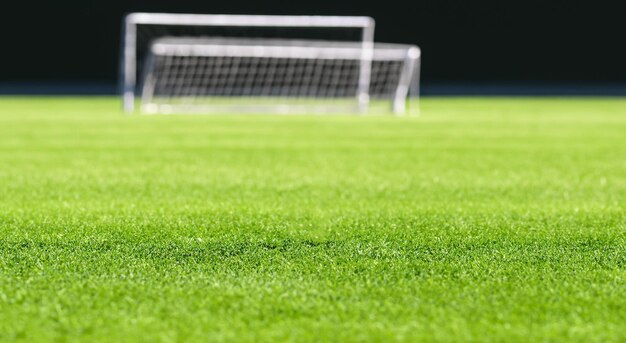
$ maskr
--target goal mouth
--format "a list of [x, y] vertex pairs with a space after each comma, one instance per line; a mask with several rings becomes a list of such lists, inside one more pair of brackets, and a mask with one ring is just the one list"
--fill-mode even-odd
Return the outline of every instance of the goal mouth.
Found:
[[[404, 113], [408, 91], [415, 76], [415, 69], [420, 52], [416, 46], [399, 44], [379, 43], [366, 48], [370, 70], [366, 99], [359, 98], [360, 67], [363, 62], [364, 46], [357, 42], [273, 39], [170, 37], [163, 37], [153, 42], [146, 60], [142, 88], [141, 110], [147, 113], [222, 113], [226, 112], [265, 113], [324, 113], [385, 112], [380, 104], [388, 100], [387, 112]], [[369, 105], [370, 99], [378, 99], [375, 106]], [[366, 111], [361, 105], [364, 100], [368, 102]]]

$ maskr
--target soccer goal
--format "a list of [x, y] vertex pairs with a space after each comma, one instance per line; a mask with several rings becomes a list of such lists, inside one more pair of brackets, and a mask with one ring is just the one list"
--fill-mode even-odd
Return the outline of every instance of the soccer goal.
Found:
[[[148, 113], [198, 113], [235, 111], [239, 112], [298, 113], [329, 113], [358, 111], [361, 107], [359, 91], [362, 48], [359, 43], [319, 41], [217, 38], [213, 39], [164, 38], [154, 41], [146, 61], [142, 86], [142, 111]], [[370, 98], [368, 112], [392, 111], [396, 113], [404, 113], [406, 100], [417, 65], [419, 50], [413, 46], [393, 44], [375, 44], [371, 61], [367, 98]]]
[[373, 44], [374, 21], [367, 17], [200, 15], [135, 13], [126, 17], [123, 44], [122, 75], [124, 109], [132, 112], [139, 97], [143, 113], [201, 113], [224, 112], [302, 113], [323, 112], [370, 112], [383, 109], [403, 114], [408, 94], [418, 92], [420, 50], [415, 46], [392, 44]]

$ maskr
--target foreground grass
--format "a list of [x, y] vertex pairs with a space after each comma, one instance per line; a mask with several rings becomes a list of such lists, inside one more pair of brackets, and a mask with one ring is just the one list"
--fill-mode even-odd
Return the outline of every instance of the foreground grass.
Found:
[[539, 341], [626, 341], [626, 101], [606, 99], [425, 99], [420, 118], [355, 117], [195, 116], [122, 117], [115, 99], [0, 98], [0, 340], [49, 341], [259, 341], [307, 340], [312, 341]]

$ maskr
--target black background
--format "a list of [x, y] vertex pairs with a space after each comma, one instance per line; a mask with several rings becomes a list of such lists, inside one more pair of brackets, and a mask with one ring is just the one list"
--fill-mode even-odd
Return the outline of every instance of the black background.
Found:
[[38, 2], [24, 1], [4, 6], [1, 23], [3, 36], [0, 69], [0, 82], [115, 82], [117, 76], [121, 22], [125, 13], [136, 11], [193, 13], [367, 15], [376, 18], [376, 41], [415, 43], [423, 49], [423, 76], [425, 82], [532, 82], [582, 84], [626, 82], [626, 0], [532, 0], [515, 2], [508, 0], [423, 0], [403, 1], [391, 0], [354, 1], [326, 0], [274, 1], [228, 0], [213, 1], [205, 0], [99, 0], [47, 0]]

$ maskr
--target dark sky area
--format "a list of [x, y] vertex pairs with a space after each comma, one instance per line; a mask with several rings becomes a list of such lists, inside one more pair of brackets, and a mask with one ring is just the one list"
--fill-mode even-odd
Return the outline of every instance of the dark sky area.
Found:
[[115, 82], [117, 75], [121, 21], [125, 13], [136, 11], [194, 13], [359, 15], [368, 15], [376, 18], [376, 41], [414, 43], [423, 49], [423, 76], [425, 82], [488, 82], [605, 83], [626, 83], [626, 0], [529, 0], [525, 1], [493, 0], [423, 0], [403, 1], [393, 0], [360, 2], [331, 0], [289, 1], [230, 0], [226, 1], [188, 0], [65, 0], [53, 1], [20, 1], [4, 10], [2, 19], [3, 45], [0, 67], [0, 82], [49, 82], [64, 81]]

